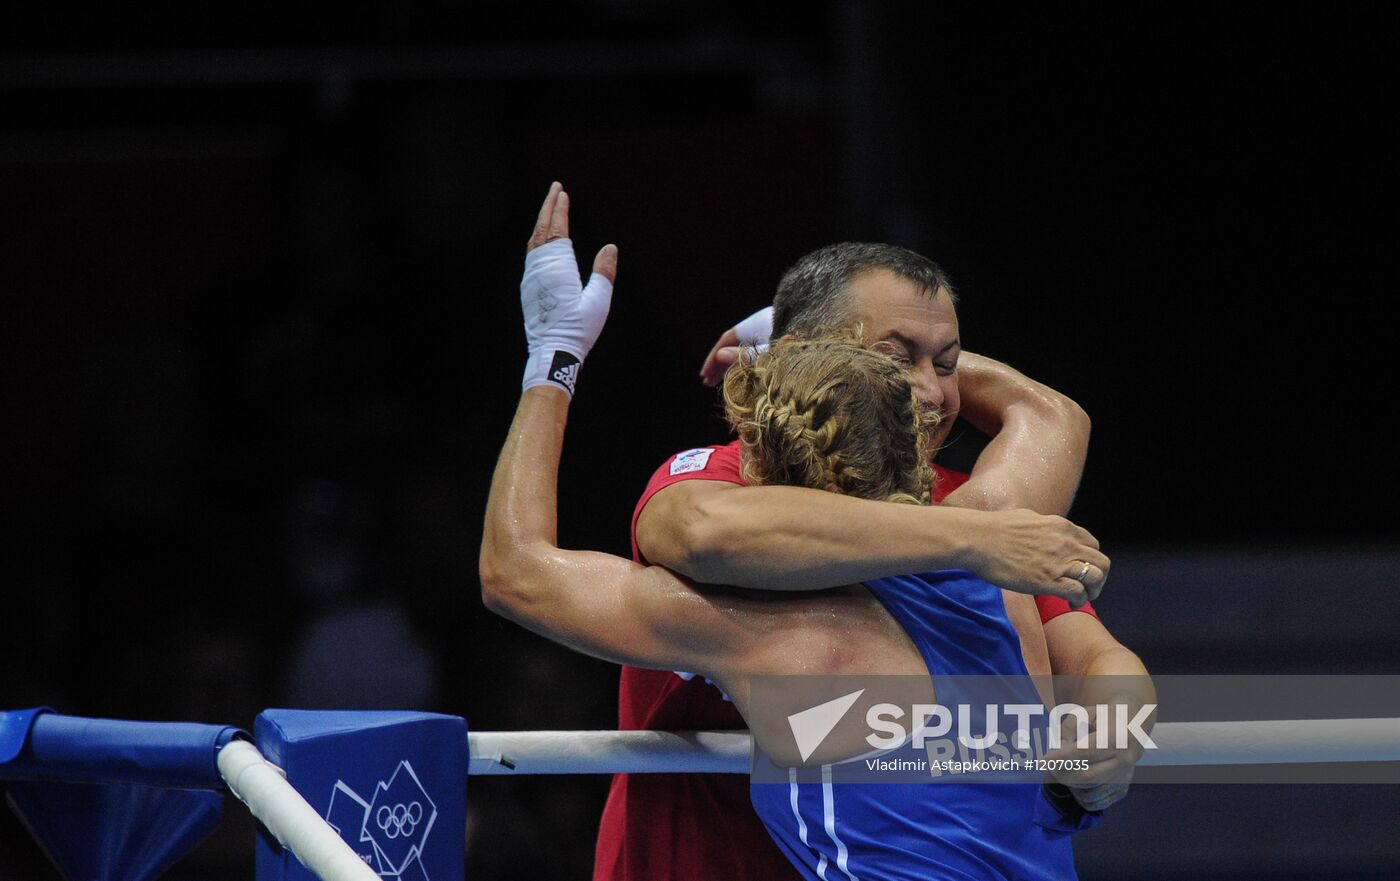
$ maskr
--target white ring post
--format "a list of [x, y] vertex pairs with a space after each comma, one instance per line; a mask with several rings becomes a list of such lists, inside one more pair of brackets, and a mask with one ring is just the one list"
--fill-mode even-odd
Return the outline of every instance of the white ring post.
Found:
[[218, 767], [229, 788], [281, 844], [324, 881], [380, 881], [380, 876], [362, 861], [359, 857], [286, 780], [281, 770], [267, 761], [252, 743], [235, 739], [219, 751], [217, 759]]

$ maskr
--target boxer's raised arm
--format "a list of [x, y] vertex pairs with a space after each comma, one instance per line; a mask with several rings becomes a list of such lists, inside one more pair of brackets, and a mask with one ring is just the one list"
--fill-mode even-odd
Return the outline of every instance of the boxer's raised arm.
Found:
[[773, 590], [796, 590], [832, 587], [884, 577], [943, 568], [965, 568], [996, 584], [1019, 592], [1060, 596], [1077, 605], [1089, 598], [1085, 585], [1072, 578], [1086, 559], [1096, 566], [1108, 565], [1093, 536], [1063, 518], [1042, 516], [1029, 511], [985, 512], [955, 508], [927, 507], [864, 500], [798, 487], [746, 487], [715, 481], [689, 480], [662, 489], [651, 498], [637, 520], [636, 539], [644, 558], [700, 581]]
[[569, 198], [557, 182], [550, 187], [528, 244], [520, 293], [529, 353], [519, 406], [493, 476], [478, 567], [486, 606], [549, 638], [604, 659], [637, 665], [711, 672], [710, 658], [742, 656], [742, 640], [752, 638], [718, 594], [713, 600], [670, 573], [602, 553], [563, 550], [557, 547], [557, 474], [569, 404], [584, 360], [606, 322], [617, 265], [617, 250], [609, 244], [597, 254], [588, 286], [582, 284], [569, 238]]

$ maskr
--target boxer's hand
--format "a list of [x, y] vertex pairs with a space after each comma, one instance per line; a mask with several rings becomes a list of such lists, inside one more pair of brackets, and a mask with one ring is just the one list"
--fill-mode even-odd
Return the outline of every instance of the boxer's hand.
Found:
[[979, 538], [972, 550], [973, 558], [968, 568], [987, 581], [1014, 592], [1062, 597], [1076, 608], [1097, 598], [1105, 583], [1111, 564], [1109, 558], [1099, 550], [1099, 543], [1092, 534], [1063, 517], [1042, 515], [1029, 510], [969, 512], [980, 518]]
[[[1075, 680], [1080, 685], [1064, 698], [1087, 708], [1102, 705], [1112, 708], [1109, 718], [1104, 720], [1110, 727], [1106, 747], [1098, 747], [1096, 730], [1093, 724], [1082, 730], [1077, 730], [1077, 722], [1068, 715], [1062, 720], [1060, 747], [1046, 754], [1045, 759], [1051, 760], [1055, 779], [1067, 787], [1077, 802], [1088, 811], [1101, 811], [1127, 796], [1136, 765], [1144, 753], [1144, 745], [1132, 734], [1125, 731], [1121, 747], [1117, 746], [1118, 732], [1113, 729], [1120, 705], [1125, 708], [1123, 719], [1136, 719], [1146, 703], [1155, 703], [1155, 693], [1147, 676], [1085, 676]], [[1140, 726], [1149, 735], [1155, 724], [1155, 709]]]
[[[1051, 772], [1056, 781], [1065, 785], [1078, 803], [1088, 811], [1101, 811], [1124, 798], [1129, 790], [1136, 763], [1141, 755], [1141, 749], [1079, 748], [1068, 742], [1062, 748], [1046, 755], [1046, 759], [1052, 762], [1051, 767], [1058, 769]], [[1093, 744], [1092, 732], [1087, 743]], [[1077, 762], [1087, 763], [1087, 768], [1083, 766]]]
[[723, 333], [711, 349], [700, 369], [700, 377], [705, 385], [714, 386], [718, 384], [727, 370], [739, 357], [744, 347], [752, 347], [762, 351], [766, 349], [771, 335], [773, 308], [769, 306], [756, 312]]
[[1120, 782], [1110, 782], [1089, 786], [1067, 786], [1070, 792], [1078, 803], [1088, 811], [1102, 811], [1126, 797], [1130, 788], [1130, 780], [1132, 772], [1131, 767], [1128, 771], [1128, 779]]
[[543, 204], [527, 246], [524, 274], [521, 283], [521, 297], [529, 355], [522, 388], [554, 383], [572, 396], [581, 364], [600, 334], [608, 315], [617, 263], [617, 247], [606, 244], [595, 257], [592, 274], [586, 287], [582, 284], [569, 235], [568, 215], [569, 198], [558, 182], [554, 182]]

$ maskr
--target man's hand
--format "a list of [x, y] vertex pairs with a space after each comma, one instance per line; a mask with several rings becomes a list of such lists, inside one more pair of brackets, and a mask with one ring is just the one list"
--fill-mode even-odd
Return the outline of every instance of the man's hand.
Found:
[[745, 347], [752, 347], [762, 351], [766, 348], [772, 332], [772, 318], [773, 308], [769, 306], [756, 312], [723, 333], [710, 350], [700, 370], [700, 378], [705, 385], [714, 387], [719, 383], [730, 366], [737, 361]]
[[1005, 589], [1020, 593], [1059, 596], [1076, 608], [1099, 597], [1111, 565], [1109, 558], [1100, 551], [1098, 541], [1092, 534], [1063, 517], [1042, 515], [1027, 509], [991, 512], [966, 511], [977, 518], [982, 537], [971, 551], [972, 559], [967, 567], [982, 578]]
[[522, 388], [553, 384], [572, 396], [581, 364], [600, 334], [607, 317], [617, 265], [617, 247], [606, 244], [595, 257], [592, 274], [586, 287], [582, 284], [569, 235], [569, 198], [558, 182], [554, 182], [543, 204], [527, 246], [525, 269], [521, 284], [521, 298], [529, 355]]

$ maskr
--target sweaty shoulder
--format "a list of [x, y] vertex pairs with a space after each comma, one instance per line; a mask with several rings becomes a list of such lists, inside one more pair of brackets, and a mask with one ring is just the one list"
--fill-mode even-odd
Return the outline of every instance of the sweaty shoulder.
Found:
[[655, 496], [663, 490], [687, 481], [709, 481], [740, 485], [745, 485], [740, 473], [739, 442], [735, 441], [727, 445], [699, 447], [682, 451], [668, 458], [652, 475], [635, 507], [631, 526], [633, 558], [639, 561], [643, 560], [637, 541], [637, 526], [643, 511]]

